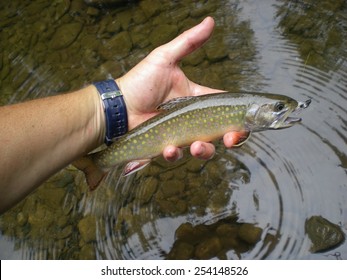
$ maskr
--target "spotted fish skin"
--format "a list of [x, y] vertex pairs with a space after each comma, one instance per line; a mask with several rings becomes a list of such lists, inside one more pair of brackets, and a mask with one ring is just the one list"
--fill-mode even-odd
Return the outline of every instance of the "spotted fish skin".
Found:
[[[233, 131], [255, 131], [288, 127], [292, 125], [292, 123], [285, 124], [285, 118], [283, 116], [292, 112], [298, 107], [298, 102], [286, 96], [273, 94], [255, 93], [224, 93], [210, 94], [194, 97], [186, 97], [174, 99], [158, 107], [159, 114], [148, 120], [118, 139], [104, 151], [91, 155], [92, 160], [96, 165], [104, 170], [108, 169], [119, 164], [144, 159], [150, 159], [161, 154], [164, 148], [169, 145], [172, 145], [180, 147], [187, 146], [197, 140], [206, 141], [210, 141], [221, 138], [226, 132]], [[282, 104], [284, 108], [276, 108], [277, 104]]]

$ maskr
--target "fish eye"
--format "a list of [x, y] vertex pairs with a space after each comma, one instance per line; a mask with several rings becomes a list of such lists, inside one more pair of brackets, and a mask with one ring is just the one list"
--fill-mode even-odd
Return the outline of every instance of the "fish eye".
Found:
[[274, 107], [274, 110], [277, 112], [281, 111], [285, 108], [285, 104], [282, 102], [277, 102]]

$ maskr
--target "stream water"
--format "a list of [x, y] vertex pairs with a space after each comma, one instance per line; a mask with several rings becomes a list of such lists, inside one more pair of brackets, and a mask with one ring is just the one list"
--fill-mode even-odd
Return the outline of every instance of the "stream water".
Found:
[[329, 1], [250, 0], [192, 1], [114, 1], [126, 4], [89, 6], [82, 0], [36, 1], [9, 1], [0, 5], [0, 104], [3, 105], [77, 89], [93, 81], [121, 75], [142, 59], [149, 51], [210, 15], [216, 20], [216, 29], [211, 39], [201, 50], [182, 61], [182, 68], [192, 80], [205, 85], [232, 91], [272, 92], [287, 95], [298, 100], [312, 99], [311, 106], [302, 113], [303, 123], [286, 130], [255, 133], [249, 141], [240, 148], [227, 150], [217, 141], [217, 155], [208, 162], [193, 159], [188, 155], [175, 164], [166, 163], [160, 158], [138, 173], [125, 178], [120, 177], [121, 167], [116, 167], [95, 192], [89, 193], [82, 174], [70, 166], [58, 173], [25, 200], [0, 217], [0, 259], [165, 259], [206, 258], [235, 259], [347, 259], [347, 244], [342, 239], [335, 245], [323, 244], [323, 249], [317, 249], [307, 231], [307, 224], [311, 217], [319, 217], [345, 235], [347, 231], [347, 56], [346, 52], [347, 24], [347, 2], [343, 0]]

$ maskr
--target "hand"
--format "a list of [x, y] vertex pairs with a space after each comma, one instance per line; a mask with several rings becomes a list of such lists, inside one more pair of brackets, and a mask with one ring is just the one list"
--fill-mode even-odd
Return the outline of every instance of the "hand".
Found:
[[[157, 48], [151, 52], [148, 56], [121, 78], [117, 79], [117, 83], [124, 94], [124, 98], [127, 106], [129, 130], [157, 114], [156, 108], [160, 104], [173, 98], [184, 96], [194, 96], [203, 94], [220, 92], [222, 91], [198, 85], [188, 79], [178, 65], [179, 61], [187, 55], [203, 45], [209, 38], [212, 33], [214, 26], [214, 20], [210, 17], [208, 17], [198, 25], [186, 31], [168, 43]], [[203, 159], [209, 159], [214, 155], [215, 149], [214, 144], [199, 141], [195, 141], [190, 147], [190, 151], [193, 156]], [[164, 158], [170, 161], [174, 161], [181, 157], [183, 151], [179, 148], [174, 146], [169, 146], [164, 149], [163, 154]], [[225, 146], [229, 148], [236, 144], [240, 136], [243, 136], [238, 132], [232, 132], [224, 135], [223, 139]]]

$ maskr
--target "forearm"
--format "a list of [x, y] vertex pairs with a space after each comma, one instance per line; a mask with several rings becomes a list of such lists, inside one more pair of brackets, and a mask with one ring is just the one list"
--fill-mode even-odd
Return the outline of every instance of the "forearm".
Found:
[[16, 105], [0, 107], [0, 125], [1, 129], [0, 142], [0, 213], [7, 209], [25, 196], [49, 177], [76, 159], [102, 144], [105, 135], [104, 114], [100, 98], [94, 86], [89, 86], [81, 90], [72, 93], [31, 101]]

